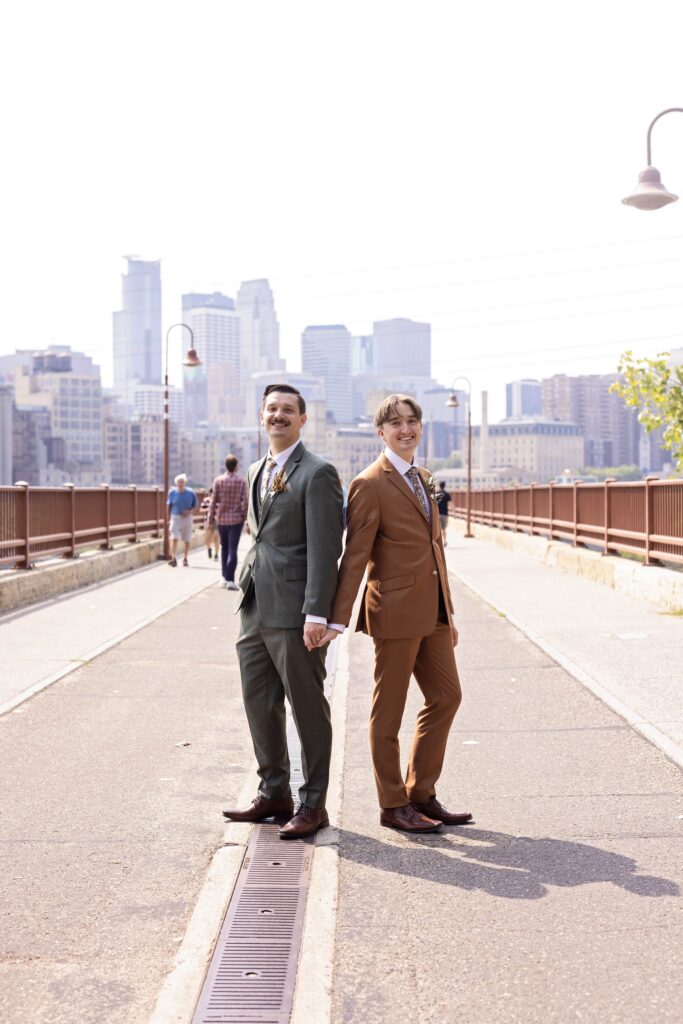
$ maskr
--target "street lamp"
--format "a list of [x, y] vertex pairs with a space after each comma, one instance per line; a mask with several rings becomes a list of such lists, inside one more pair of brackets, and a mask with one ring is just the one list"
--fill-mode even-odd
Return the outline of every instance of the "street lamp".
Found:
[[466, 509], [466, 530], [465, 537], [470, 538], [474, 537], [471, 531], [471, 469], [472, 459], [471, 455], [472, 439], [471, 412], [471, 382], [467, 377], [461, 376], [456, 378], [452, 381], [451, 388], [451, 394], [445, 404], [447, 408], [458, 408], [460, 405], [455, 388], [456, 381], [465, 381], [468, 387], [467, 394], [467, 484]]
[[176, 327], [183, 327], [190, 333], [191, 346], [188, 350], [183, 361], [183, 366], [192, 367], [200, 366], [201, 362], [194, 347], [194, 338], [192, 330], [187, 324], [181, 322], [171, 325], [166, 332], [165, 353], [164, 393], [163, 401], [164, 435], [164, 516], [163, 547], [163, 560], [169, 560], [170, 555], [169, 532], [169, 520], [166, 508], [166, 504], [170, 487], [169, 452], [169, 401], [168, 368], [169, 334]]
[[656, 116], [648, 128], [647, 137], [647, 166], [639, 175], [638, 184], [633, 193], [622, 200], [624, 204], [643, 210], [654, 210], [676, 201], [678, 197], [666, 189], [661, 180], [660, 172], [652, 165], [651, 154], [651, 135], [654, 124], [666, 114], [673, 112], [683, 113], [683, 108], [668, 108]]

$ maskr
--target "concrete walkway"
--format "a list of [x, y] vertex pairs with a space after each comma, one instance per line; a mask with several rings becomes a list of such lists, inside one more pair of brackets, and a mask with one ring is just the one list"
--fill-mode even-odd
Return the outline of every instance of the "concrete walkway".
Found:
[[190, 567], [173, 569], [163, 562], [112, 579], [97, 585], [0, 617], [0, 648], [3, 652], [3, 671], [0, 677], [0, 714], [6, 712], [29, 696], [91, 660], [105, 649], [202, 590], [220, 580], [219, 561], [209, 561], [205, 549], [201, 548], [190, 554]]
[[[619, 593], [593, 581], [550, 568], [526, 556], [474, 539], [466, 539], [451, 525], [447, 558], [450, 571], [531, 637], [538, 639], [545, 650], [683, 765], [683, 618], [657, 610], [652, 604]], [[657, 569], [641, 570], [656, 573]]]
[[[13, 619], [1, 628], [23, 630], [22, 649], [12, 651], [15, 665], [32, 652], [39, 672], [84, 656], [85, 663], [0, 718], [0, 1020], [8, 1024], [30, 1021], [40, 1024], [146, 1024], [180, 945], [213, 856], [225, 839], [221, 807], [239, 800], [247, 775], [253, 776], [253, 753], [244, 716], [234, 645], [238, 627], [233, 594], [213, 585], [219, 574], [203, 552], [195, 554], [190, 569], [151, 568]], [[86, 651], [175, 602], [176, 606], [90, 661]]]
[[[514, 569], [486, 545], [453, 540], [448, 550], [452, 566], [489, 591], [487, 602], [453, 578], [462, 642], [457, 652], [465, 699], [451, 738], [439, 794], [446, 804], [475, 812], [474, 824], [414, 840], [380, 827], [367, 741], [373, 647], [368, 638], [351, 632], [336, 642], [348, 681], [334, 707], [343, 798], [331, 830], [321, 835], [313, 866], [328, 866], [306, 919], [309, 937], [299, 976], [326, 975], [331, 955], [333, 1024], [435, 1024], [466, 1019], [473, 1024], [632, 1024], [679, 1021], [683, 960], [683, 781], [679, 769], [499, 612], [539, 616], [526, 624], [559, 644], [578, 616], [572, 656], [597, 675], [601, 662], [595, 622], [619, 652], [624, 674], [634, 647], [657, 658], [663, 634], [650, 635], [656, 624], [667, 630], [668, 656], [655, 664], [652, 692], [673, 699], [670, 679], [681, 622], [637, 604], [624, 625], [614, 617], [611, 592], [591, 583], [591, 642], [579, 651], [587, 592], [572, 599], [574, 580], [526, 561]], [[155, 567], [1, 622], [0, 631], [22, 626], [18, 663], [31, 652], [40, 684], [51, 661], [79, 667], [0, 718], [0, 1020], [14, 1022], [147, 1024], [203, 888], [206, 872], [226, 838], [220, 808], [256, 786], [234, 651], [238, 625], [234, 595], [213, 585], [219, 572], [197, 551], [188, 570]], [[420, 702], [413, 685], [402, 738], [405, 750]], [[539, 571], [551, 574], [544, 596], [529, 597]], [[677, 721], [666, 703], [656, 703], [657, 723]], [[322, 1003], [307, 1014], [311, 1024], [328, 1024]], [[22, 667], [11, 692], [20, 696], [26, 678]], [[646, 633], [645, 640], [617, 639], [617, 632]], [[98, 645], [111, 645], [96, 657], [86, 655]], [[550, 607], [563, 609], [560, 629]], [[210, 954], [210, 935], [197, 960]], [[644, 682], [639, 697], [652, 701]]]
[[[339, 845], [339, 893], [334, 964], [332, 1021], [337, 1024], [440, 1024], [465, 1020], [472, 1024], [637, 1024], [680, 1020], [683, 973], [683, 780], [677, 767], [480, 598], [454, 580], [461, 643], [457, 652], [465, 699], [452, 733], [439, 794], [449, 808], [474, 811], [474, 824], [415, 839], [380, 827], [368, 752], [367, 729], [372, 683], [372, 642], [357, 633], [351, 637], [343, 806]], [[559, 575], [552, 603], [567, 630], [575, 609], [560, 597], [568, 577]], [[523, 573], [506, 581], [524, 609], [533, 578]], [[420, 702], [413, 684], [401, 746], [406, 750]], [[593, 621], [606, 622], [611, 594], [601, 588], [592, 609]], [[467, 550], [470, 573], [487, 554], [478, 544]], [[449, 548], [454, 563], [461, 566], [461, 547]], [[611, 623], [598, 628], [614, 633]], [[637, 629], [632, 620], [623, 629]]]

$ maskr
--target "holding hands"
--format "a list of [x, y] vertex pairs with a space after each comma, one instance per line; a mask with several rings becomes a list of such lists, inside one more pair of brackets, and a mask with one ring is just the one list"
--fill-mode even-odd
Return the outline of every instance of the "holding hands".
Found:
[[304, 630], [303, 637], [305, 646], [309, 652], [317, 648], [322, 647], [340, 635], [338, 630], [332, 629], [322, 623], [307, 622], [304, 626]]

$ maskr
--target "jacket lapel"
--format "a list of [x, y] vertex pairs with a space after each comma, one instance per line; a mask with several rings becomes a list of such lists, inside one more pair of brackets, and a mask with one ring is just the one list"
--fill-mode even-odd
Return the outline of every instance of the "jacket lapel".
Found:
[[250, 508], [253, 514], [254, 526], [258, 525], [260, 518], [259, 500], [258, 487], [261, 473], [267, 459], [267, 453], [256, 466], [250, 485]]
[[429, 484], [431, 477], [428, 470], [420, 468], [418, 471], [427, 495], [427, 499], [431, 517], [431, 531], [433, 540], [437, 540], [441, 533], [439, 513], [438, 507], [435, 500], [430, 497]]
[[[409, 483], [403, 480], [400, 474], [383, 452], [380, 458], [382, 467], [387, 474], [387, 478], [404, 497], [405, 499], [409, 500], [419, 515], [422, 521], [429, 530], [431, 526], [425, 517], [418, 499]], [[432, 523], [434, 518], [432, 513]]]
[[[284, 472], [285, 483], [289, 482], [297, 468], [305, 450], [301, 442], [289, 457], [283, 468]], [[257, 531], [257, 535], [260, 533], [271, 509], [279, 494], [269, 490], [261, 508]]]

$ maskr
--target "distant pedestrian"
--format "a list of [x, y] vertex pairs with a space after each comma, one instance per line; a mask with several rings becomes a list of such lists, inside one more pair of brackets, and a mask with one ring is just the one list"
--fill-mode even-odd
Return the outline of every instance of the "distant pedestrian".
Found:
[[235, 455], [229, 454], [225, 460], [226, 472], [214, 480], [212, 487], [212, 495], [208, 515], [208, 522], [217, 527], [220, 537], [223, 586], [230, 590], [239, 590], [234, 578], [238, 559], [237, 550], [248, 509], [248, 494], [246, 481], [237, 472], [239, 461]]
[[446, 491], [446, 481], [439, 481], [439, 490], [436, 495], [436, 500], [438, 508], [443, 542], [444, 546], [447, 546], [447, 534], [449, 518], [448, 509], [451, 499], [450, 493]]
[[203, 499], [200, 508], [200, 510], [204, 518], [205, 536], [205, 542], [207, 549], [209, 559], [217, 560], [220, 546], [220, 535], [216, 524], [210, 522], [209, 515], [211, 500], [213, 492], [213, 487], [211, 487]]
[[174, 487], [170, 489], [167, 499], [167, 504], [170, 516], [172, 555], [169, 565], [173, 567], [177, 566], [176, 554], [178, 541], [182, 541], [184, 545], [184, 551], [183, 566], [189, 566], [188, 559], [193, 528], [193, 511], [198, 505], [198, 500], [195, 492], [187, 484], [187, 476], [183, 473], [174, 478]]

